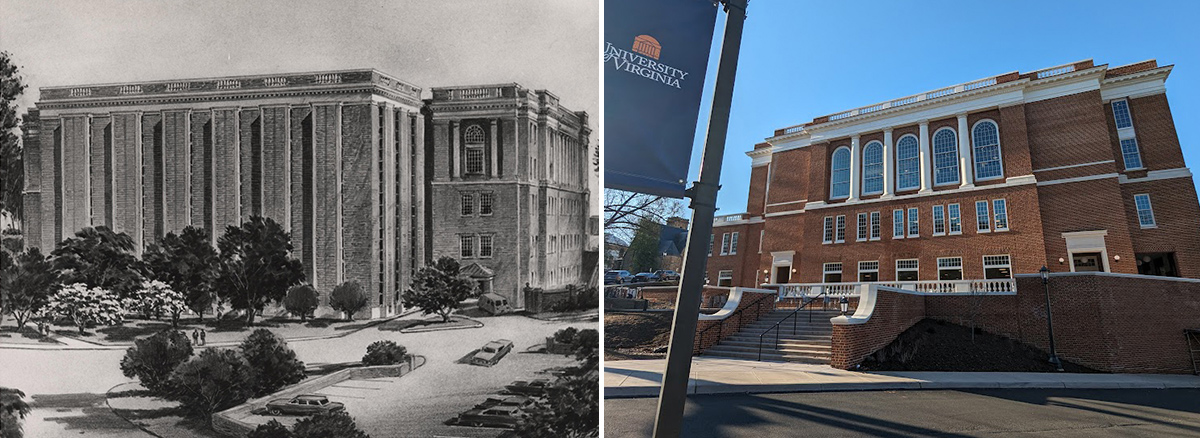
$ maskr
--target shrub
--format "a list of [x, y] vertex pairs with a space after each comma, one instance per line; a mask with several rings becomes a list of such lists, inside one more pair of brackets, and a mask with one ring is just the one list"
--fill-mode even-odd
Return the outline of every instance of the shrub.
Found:
[[352, 320], [353, 314], [363, 309], [368, 305], [369, 299], [362, 287], [357, 281], [349, 281], [335, 287], [330, 296], [330, 305], [333, 309], [344, 312], [347, 316], [347, 320]]
[[135, 341], [135, 345], [129, 348], [121, 362], [120, 366], [124, 375], [131, 378], [136, 377], [145, 388], [156, 393], [164, 393], [169, 389], [167, 384], [173, 370], [193, 355], [193, 348], [187, 335], [177, 330], [164, 330], [150, 337]]
[[319, 413], [299, 421], [293, 426], [292, 437], [297, 438], [370, 438], [366, 433], [358, 429], [353, 418], [344, 412], [327, 412]]
[[269, 330], [260, 328], [251, 333], [240, 346], [241, 353], [250, 367], [255, 379], [254, 396], [260, 396], [272, 393], [287, 385], [295, 383], [305, 378], [304, 364], [296, 358], [296, 354], [287, 345], [286, 341], [279, 337]]
[[292, 438], [293, 434], [284, 425], [273, 419], [268, 423], [260, 425], [254, 430], [247, 435], [247, 438]]
[[211, 422], [212, 414], [245, 402], [255, 391], [255, 374], [245, 359], [236, 351], [228, 349], [206, 349], [206, 350], [176, 368], [170, 377], [171, 399], [181, 402], [181, 408], [188, 414]]
[[572, 343], [576, 337], [578, 330], [573, 327], [568, 327], [558, 331], [554, 334], [554, 338], [555, 342], [559, 343], [568, 344]]
[[362, 361], [363, 365], [371, 366], [378, 365], [390, 365], [397, 364], [403, 361], [407, 354], [406, 348], [395, 343], [389, 340], [381, 340], [373, 343], [368, 346], [366, 355], [363, 356]]
[[0, 387], [0, 436], [5, 438], [12, 437], [19, 438], [23, 436], [23, 420], [32, 412], [32, 408], [25, 400], [26, 395], [23, 391], [14, 388]]
[[302, 322], [307, 321], [307, 317], [315, 311], [319, 304], [319, 296], [317, 292], [311, 285], [305, 284], [291, 287], [287, 293], [283, 301], [283, 305], [287, 311], [300, 317]]
[[84, 334], [87, 326], [94, 324], [117, 324], [123, 320], [123, 309], [116, 294], [107, 290], [99, 288], [90, 288], [81, 283], [74, 283], [61, 289], [51, 297], [44, 309], [45, 314], [52, 317], [59, 317], [69, 319], [78, 329], [80, 334]]

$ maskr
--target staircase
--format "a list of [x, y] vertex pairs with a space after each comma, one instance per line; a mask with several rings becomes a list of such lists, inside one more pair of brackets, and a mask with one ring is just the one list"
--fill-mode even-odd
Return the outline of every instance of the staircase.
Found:
[[811, 323], [809, 321], [809, 310], [805, 309], [796, 314], [795, 327], [793, 331], [793, 321], [789, 319], [779, 324], [778, 329], [779, 342], [777, 350], [775, 342], [776, 331], [771, 329], [795, 310], [793, 309], [780, 309], [773, 312], [746, 326], [742, 330], [703, 352], [703, 356], [733, 358], [755, 360], [759, 359], [759, 335], [770, 329], [770, 332], [762, 337], [762, 360], [818, 364], [830, 364], [830, 346], [832, 327], [828, 319], [840, 315], [839, 311], [812, 310]]

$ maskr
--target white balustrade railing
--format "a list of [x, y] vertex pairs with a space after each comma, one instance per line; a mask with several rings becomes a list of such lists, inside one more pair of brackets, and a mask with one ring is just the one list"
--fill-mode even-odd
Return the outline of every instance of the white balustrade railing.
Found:
[[898, 282], [873, 282], [764, 284], [763, 287], [776, 287], [779, 291], [778, 295], [779, 299], [810, 297], [818, 296], [823, 293], [829, 296], [839, 297], [843, 296], [852, 297], [860, 296], [865, 289], [873, 285], [878, 286], [889, 287], [925, 293], [985, 294], [1010, 294], [1016, 291], [1015, 281], [1011, 279], [988, 279], [984, 280], [941, 280]]

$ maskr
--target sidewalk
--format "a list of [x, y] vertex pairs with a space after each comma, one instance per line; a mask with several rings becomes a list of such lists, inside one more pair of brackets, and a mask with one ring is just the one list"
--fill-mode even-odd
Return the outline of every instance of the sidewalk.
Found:
[[[876, 390], [923, 389], [1028, 388], [1078, 388], [1101, 389], [1140, 388], [1200, 388], [1200, 376], [1149, 374], [1091, 374], [991, 372], [852, 372], [821, 365], [780, 362], [765, 362], [720, 358], [694, 357], [687, 394], [710, 394]], [[659, 394], [665, 360], [629, 360], [625, 361], [605, 361], [604, 366], [604, 398], [653, 397]]]

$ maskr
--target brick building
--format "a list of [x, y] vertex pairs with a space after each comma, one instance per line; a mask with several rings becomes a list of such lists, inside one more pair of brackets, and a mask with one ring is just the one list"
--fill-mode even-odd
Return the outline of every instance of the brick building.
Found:
[[[256, 214], [274, 219], [291, 233], [295, 256], [303, 262], [307, 280], [319, 290], [326, 310], [328, 293], [340, 282], [356, 280], [372, 295], [370, 317], [393, 314], [401, 309], [400, 292], [409, 284], [413, 271], [439, 255], [460, 256], [456, 232], [490, 234], [488, 253], [544, 259], [545, 248], [522, 244], [527, 236], [548, 229], [544, 200], [570, 192], [574, 216], [588, 216], [586, 176], [556, 181], [554, 172], [531, 173], [526, 160], [564, 169], [568, 153], [587, 157], [587, 114], [566, 111], [550, 93], [508, 85], [435, 89], [431, 100], [423, 102], [421, 88], [370, 69], [43, 88], [24, 126], [26, 241], [47, 251], [83, 227], [104, 225], [131, 235], [139, 253], [169, 232], [177, 232], [189, 225], [204, 227], [216, 236]], [[565, 275], [552, 277], [548, 270], [516, 274], [523, 264], [495, 265], [481, 259], [462, 262], [485, 286], [520, 304], [522, 283], [553, 284], [582, 281]], [[462, 184], [494, 193], [495, 217], [469, 223], [459, 196], [449, 192]], [[489, 226], [485, 222], [516, 223], [514, 190], [532, 185], [540, 203], [520, 210], [529, 228]], [[583, 219], [572, 221], [549, 215], [555, 234], [584, 234]], [[582, 258], [555, 260], [562, 266]], [[487, 172], [477, 171], [482, 159]]]
[[1026, 73], [1013, 72], [821, 117], [804, 124], [780, 129], [751, 151], [752, 166], [747, 213], [717, 217], [706, 271], [710, 284], [752, 286], [765, 283], [940, 282], [1010, 278], [1015, 273], [1033, 273], [1044, 265], [1056, 272], [1093, 271], [1200, 278], [1200, 208], [1190, 172], [1185, 164], [1165, 93], [1165, 82], [1173, 66], [1160, 66], [1153, 60], [1112, 68], [1089, 60]]

